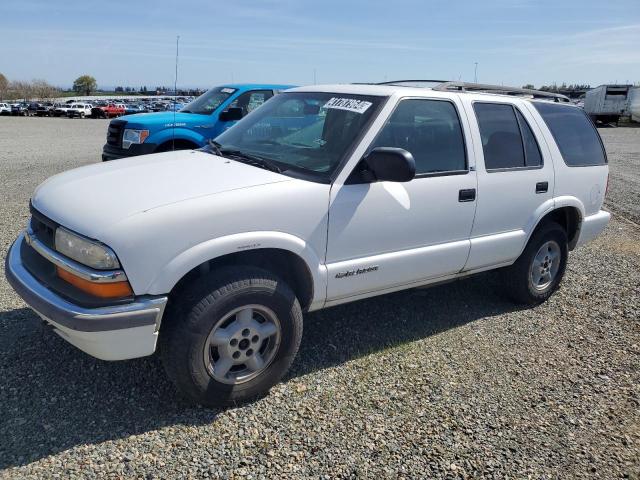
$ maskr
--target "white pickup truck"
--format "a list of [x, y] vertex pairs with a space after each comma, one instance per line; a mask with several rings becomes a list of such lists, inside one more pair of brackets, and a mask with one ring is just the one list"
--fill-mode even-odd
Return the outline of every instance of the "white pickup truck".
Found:
[[90, 104], [79, 103], [71, 105], [71, 107], [67, 109], [66, 114], [69, 118], [79, 117], [83, 118], [91, 116], [93, 106]]
[[492, 269], [502, 269], [505, 288], [516, 301], [535, 304], [549, 298], [563, 278], [569, 251], [591, 240], [605, 228], [611, 215], [601, 209], [608, 180], [607, 160], [600, 137], [587, 115], [558, 96], [534, 91], [448, 82], [408, 86], [402, 82], [384, 85], [328, 85], [292, 89], [273, 98], [201, 150], [160, 153], [87, 166], [56, 175], [39, 186], [32, 197], [30, 223], [11, 248], [6, 261], [6, 274], [15, 291], [62, 337], [85, 352], [107, 361], [153, 355], [157, 342], [168, 376], [188, 398], [206, 405], [230, 405], [264, 393], [284, 375], [296, 355], [302, 335], [303, 313], [381, 294], [455, 279]]

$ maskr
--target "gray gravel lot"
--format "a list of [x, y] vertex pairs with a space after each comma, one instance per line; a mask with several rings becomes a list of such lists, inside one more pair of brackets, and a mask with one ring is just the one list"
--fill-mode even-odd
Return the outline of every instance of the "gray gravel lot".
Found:
[[600, 128], [599, 131], [604, 141], [611, 167], [610, 172], [609, 189], [606, 204], [609, 209], [640, 225], [640, 124], [633, 127], [619, 128]]
[[[0, 276], [0, 478], [173, 478], [177, 477], [316, 478], [640, 478], [640, 229], [623, 216], [638, 223], [640, 182], [640, 128], [601, 129], [611, 163], [611, 183], [607, 204], [617, 213], [603, 237], [572, 254], [562, 289], [545, 304], [532, 309], [520, 309], [504, 299], [492, 274], [430, 289], [403, 292], [307, 315], [302, 348], [291, 373], [264, 398], [239, 408], [217, 411], [185, 405], [166, 381], [156, 357], [116, 363], [98, 361], [73, 348], [46, 329]], [[28, 219], [28, 198], [37, 184], [53, 173], [98, 160], [106, 129], [106, 121], [0, 117], [0, 258]]]

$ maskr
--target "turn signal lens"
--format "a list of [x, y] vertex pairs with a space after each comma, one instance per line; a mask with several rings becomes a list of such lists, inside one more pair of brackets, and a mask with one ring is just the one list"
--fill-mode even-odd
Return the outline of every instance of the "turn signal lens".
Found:
[[121, 298], [130, 296], [134, 296], [132, 291], [128, 281], [115, 282], [109, 283], [94, 283], [79, 277], [59, 267], [56, 267], [57, 273], [59, 277], [79, 289], [93, 296], [101, 298]]

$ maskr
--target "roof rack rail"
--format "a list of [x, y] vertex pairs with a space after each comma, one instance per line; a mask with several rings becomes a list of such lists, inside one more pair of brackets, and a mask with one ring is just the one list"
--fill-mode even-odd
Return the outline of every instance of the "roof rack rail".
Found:
[[516, 96], [530, 96], [533, 98], [548, 99], [552, 99], [556, 102], [570, 102], [569, 98], [562, 94], [539, 90], [504, 86], [452, 81], [444, 82], [434, 87], [433, 90], [442, 91], [476, 92], [489, 93]]
[[431, 88], [437, 91], [449, 91], [468, 92], [491, 93], [514, 96], [529, 96], [533, 98], [552, 100], [556, 102], [570, 102], [569, 98], [562, 94], [538, 90], [496, 85], [473, 83], [456, 81], [436, 80], [400, 80], [377, 83], [377, 85], [392, 85], [401, 86], [424, 87]]
[[449, 82], [447, 80], [431, 79], [411, 79], [409, 80], [402, 80], [388, 81], [377, 83], [375, 85], [390, 85], [401, 86], [424, 87], [429, 87], [432, 85], [419, 85], [422, 84], [430, 84], [437, 85]]

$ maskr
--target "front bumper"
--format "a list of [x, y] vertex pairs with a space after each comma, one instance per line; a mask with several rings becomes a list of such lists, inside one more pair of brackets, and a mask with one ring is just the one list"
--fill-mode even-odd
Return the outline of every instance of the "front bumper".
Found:
[[127, 149], [126, 149], [108, 144], [103, 145], [102, 161], [108, 161], [128, 157], [149, 154], [154, 152], [157, 147], [157, 144], [151, 143], [143, 143], [141, 144], [133, 144]]
[[24, 266], [20, 256], [20, 250], [25, 237], [22, 233], [11, 247], [5, 261], [5, 274], [9, 283], [30, 307], [48, 323], [52, 325], [59, 335], [73, 345], [94, 357], [105, 360], [121, 360], [151, 355], [155, 350], [159, 327], [167, 300], [166, 296], [153, 296], [137, 297], [133, 302], [106, 307], [86, 308], [73, 304], [42, 285]]

